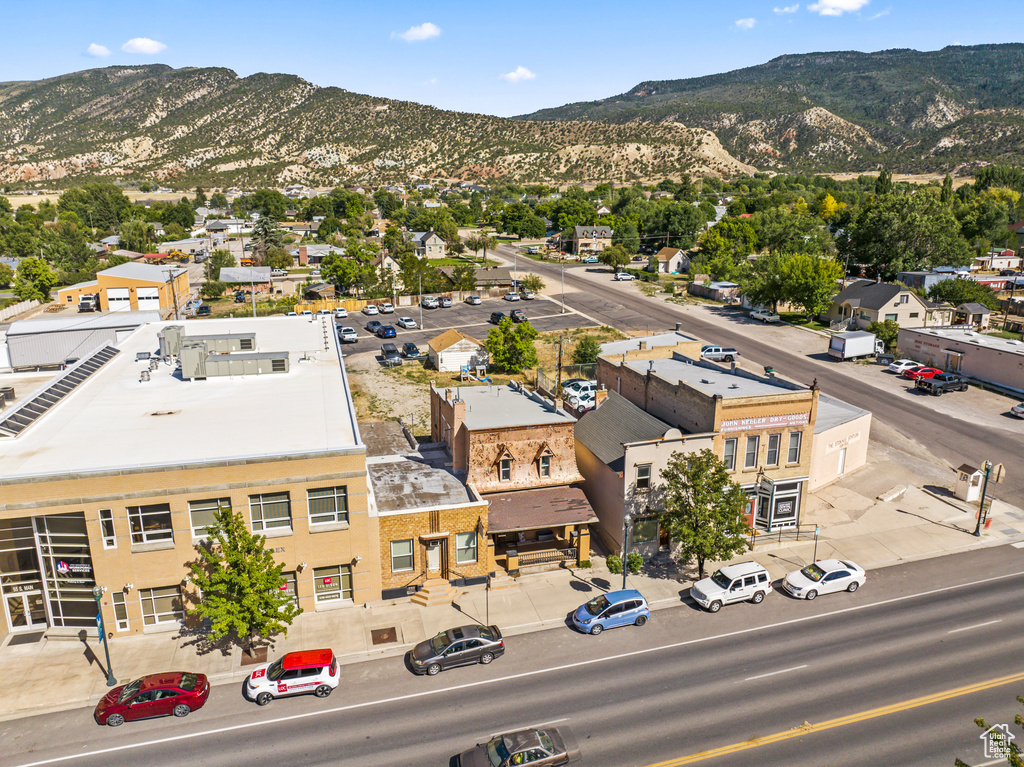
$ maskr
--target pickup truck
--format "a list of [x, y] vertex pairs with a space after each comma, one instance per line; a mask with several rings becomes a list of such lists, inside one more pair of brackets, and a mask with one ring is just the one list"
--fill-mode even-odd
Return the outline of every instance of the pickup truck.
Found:
[[706, 360], [732, 362], [741, 355], [736, 349], [712, 345], [705, 345], [701, 351], [701, 358]]
[[750, 313], [750, 317], [755, 320], [759, 320], [765, 323], [775, 323], [780, 321], [780, 317], [779, 315], [766, 310], [755, 310]]
[[954, 373], [939, 373], [930, 378], [918, 378], [915, 382], [915, 388], [922, 390], [935, 396], [939, 396], [948, 391], [965, 391], [969, 388], [966, 379]]

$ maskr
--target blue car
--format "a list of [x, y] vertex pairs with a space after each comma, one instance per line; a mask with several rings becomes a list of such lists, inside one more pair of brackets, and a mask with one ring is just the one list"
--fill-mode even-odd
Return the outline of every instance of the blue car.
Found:
[[628, 625], [642, 626], [650, 619], [650, 609], [644, 597], [637, 590], [622, 590], [600, 595], [577, 608], [572, 617], [573, 623], [581, 632], [598, 635], [605, 629]]
[[397, 334], [395, 328], [390, 325], [382, 325], [377, 327], [375, 333], [380, 338], [395, 338]]

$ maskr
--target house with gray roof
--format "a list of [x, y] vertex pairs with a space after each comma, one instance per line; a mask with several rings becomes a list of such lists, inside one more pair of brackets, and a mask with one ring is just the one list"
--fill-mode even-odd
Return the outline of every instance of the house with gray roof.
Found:
[[412, 232], [406, 234], [407, 239], [416, 247], [416, 256], [431, 258], [444, 258], [446, 251], [446, 245], [444, 240], [435, 232], [431, 231], [425, 232]]
[[954, 324], [959, 325], [968, 325], [978, 329], [988, 329], [991, 310], [983, 304], [975, 302], [961, 304], [954, 309]]
[[594, 254], [599, 253], [612, 244], [611, 239], [614, 231], [608, 226], [575, 226], [573, 232], [572, 245], [574, 254]]
[[660, 524], [660, 515], [663, 510], [661, 476], [673, 454], [694, 452], [713, 448], [714, 432], [687, 434], [645, 411], [612, 390], [597, 408], [585, 414], [576, 425], [575, 432], [577, 465], [584, 478], [583, 489], [599, 520], [596, 532], [611, 551], [622, 551], [625, 513], [630, 515], [629, 550], [638, 552], [646, 559], [668, 551], [668, 536]]
[[834, 326], [843, 326], [848, 329], [866, 329], [870, 323], [893, 320], [903, 327], [943, 326], [951, 324], [953, 317], [952, 307], [923, 299], [904, 285], [866, 280], [858, 280], [839, 292], [835, 297], [825, 317]]

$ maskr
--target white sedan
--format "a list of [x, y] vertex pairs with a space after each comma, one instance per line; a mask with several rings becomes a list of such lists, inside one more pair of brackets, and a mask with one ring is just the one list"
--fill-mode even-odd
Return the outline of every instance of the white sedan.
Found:
[[337, 307], [334, 311], [335, 318], [342, 319], [348, 318], [348, 313], [346, 309], [342, 307]]
[[1018, 404], [1011, 407], [1010, 409], [1010, 413], [1020, 418], [1024, 418], [1024, 401]]
[[521, 300], [519, 294], [514, 292], [507, 292], [503, 297], [504, 300], [512, 302], [519, 301]]
[[413, 318], [409, 317], [399, 317], [396, 323], [399, 327], [406, 329], [414, 329], [418, 328], [418, 324]]
[[820, 594], [842, 591], [854, 592], [865, 583], [866, 577], [865, 571], [853, 562], [832, 559], [813, 562], [800, 570], [787, 574], [783, 581], [783, 588], [793, 596], [812, 601]]
[[367, 304], [362, 308], [362, 312], [366, 315], [370, 316], [379, 314], [379, 310], [377, 306], [373, 304]]
[[888, 367], [888, 371], [901, 375], [907, 370], [914, 367], [919, 367], [920, 363], [912, 360], [903, 359], [892, 362]]

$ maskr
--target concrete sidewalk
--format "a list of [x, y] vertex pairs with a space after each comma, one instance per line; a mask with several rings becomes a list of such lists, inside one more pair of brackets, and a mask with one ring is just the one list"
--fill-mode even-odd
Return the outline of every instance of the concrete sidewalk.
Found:
[[[273, 659], [288, 651], [331, 646], [343, 664], [403, 655], [413, 644], [452, 626], [478, 621], [496, 624], [509, 636], [563, 626], [570, 611], [599, 592], [621, 588], [622, 578], [607, 571], [603, 558], [595, 557], [593, 569], [559, 570], [522, 576], [517, 587], [487, 591], [482, 586], [469, 589], [451, 606], [420, 608], [405, 600], [299, 615], [287, 635], [276, 640], [268, 655]], [[869, 468], [828, 486], [809, 497], [804, 523], [822, 525], [823, 532], [817, 542], [817, 558], [846, 557], [870, 570], [902, 562], [1024, 540], [1024, 511], [997, 501], [991, 511], [992, 526], [979, 538], [973, 537], [974, 511], [959, 501], [943, 497], [941, 488], [909, 486], [897, 500], [879, 502], [871, 494], [885, 494], [896, 472], [871, 472]], [[0, 647], [0, 678], [5, 679], [5, 695], [0, 698], [0, 721], [93, 704], [106, 692], [103, 651], [92, 629], [84, 640], [50, 639]], [[111, 640], [112, 664], [119, 682], [161, 670], [191, 670], [206, 673], [214, 684], [243, 681], [251, 667], [242, 667], [239, 649], [202, 651], [193, 637], [177, 630], [165, 633]], [[695, 575], [690, 567], [649, 565], [640, 574], [628, 577], [628, 587], [640, 589], [655, 610], [680, 605]], [[812, 540], [763, 545], [736, 558], [761, 562], [775, 580], [813, 560], [816, 543]], [[370, 631], [394, 628], [395, 642], [374, 646]], [[718, 563], [708, 563], [710, 573]]]

